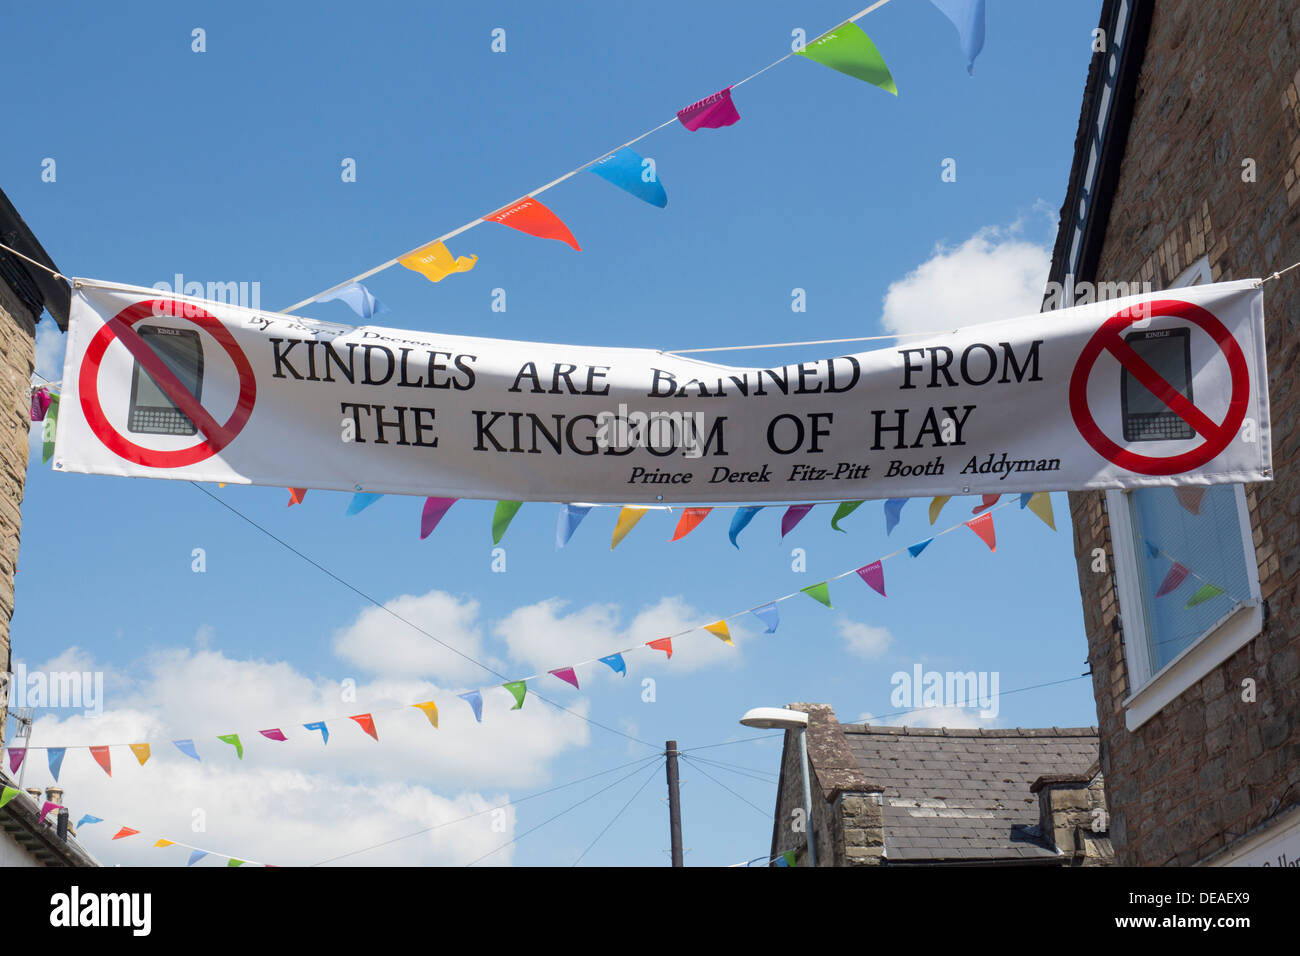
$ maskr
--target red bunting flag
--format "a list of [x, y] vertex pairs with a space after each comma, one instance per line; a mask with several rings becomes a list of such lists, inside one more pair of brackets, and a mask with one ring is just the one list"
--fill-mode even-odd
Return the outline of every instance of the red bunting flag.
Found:
[[378, 741], [378, 737], [374, 722], [371, 714], [367, 713], [366, 714], [354, 715], [350, 716], [350, 719], [354, 720], [364, 731]]
[[700, 507], [698, 508], [686, 508], [682, 513], [671, 540], [676, 541], [686, 536], [698, 526], [711, 511], [712, 507]]
[[571, 685], [576, 689], [580, 689], [579, 684], [574, 668], [570, 667], [566, 667], [548, 671], [549, 673]]
[[1187, 511], [1194, 515], [1199, 515], [1202, 500], [1207, 489], [1203, 487], [1189, 486], [1179, 486], [1173, 490], [1180, 505]]
[[996, 552], [996, 537], [992, 514], [985, 513], [976, 518], [970, 520], [964, 523], [989, 547], [991, 552]]
[[566, 243], [576, 250], [580, 251], [580, 247], [568, 228], [553, 211], [536, 199], [528, 197], [484, 217], [486, 221], [496, 222], [535, 237], [553, 239]]
[[110, 751], [108, 746], [92, 746], [89, 749], [92, 756], [105, 772], [111, 777], [111, 764]]
[[123, 826], [111, 840], [116, 840], [138, 834], [140, 831], [127, 827]]
[[1156, 593], [1155, 597], [1162, 597], [1178, 589], [1190, 574], [1190, 569], [1180, 563], [1175, 562], [1167, 574]]
[[1001, 495], [997, 494], [986, 494], [982, 496], [982, 504], [972, 509], [972, 514], [978, 514], [993, 506], [1000, 499]]
[[302, 488], [288, 488], [290, 497], [286, 507], [290, 507], [303, 502], [308, 489]]
[[671, 658], [673, 651], [671, 637], [666, 637], [646, 643], [646, 646], [665, 652], [668, 658]]

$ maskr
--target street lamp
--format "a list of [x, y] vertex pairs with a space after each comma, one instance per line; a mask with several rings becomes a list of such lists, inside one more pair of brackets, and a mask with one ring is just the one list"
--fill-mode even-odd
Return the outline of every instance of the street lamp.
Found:
[[739, 722], [744, 726], [761, 729], [797, 730], [801, 761], [803, 794], [806, 823], [806, 842], [810, 867], [817, 865], [813, 827], [810, 770], [806, 743], [807, 713], [783, 708], [760, 707], [747, 711]]

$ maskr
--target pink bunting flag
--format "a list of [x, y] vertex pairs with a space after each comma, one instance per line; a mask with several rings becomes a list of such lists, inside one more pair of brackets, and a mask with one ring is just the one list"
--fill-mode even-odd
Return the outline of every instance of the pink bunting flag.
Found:
[[276, 728], [264, 730], [259, 731], [260, 734], [269, 739], [277, 741], [287, 741], [286, 737], [280, 729]]
[[814, 506], [810, 504], [803, 504], [801, 505], [791, 505], [784, 513], [781, 520], [781, 537], [783, 538], [811, 511]]
[[857, 569], [857, 573], [865, 583], [882, 596], [886, 596], [882, 562], [878, 560], [864, 567]]
[[992, 514], [985, 513], [966, 522], [965, 525], [969, 528], [987, 545], [991, 552], [996, 552], [996, 537]]
[[1203, 487], [1189, 486], [1179, 486], [1174, 489], [1175, 496], [1182, 507], [1193, 515], [1199, 515], [1202, 500], [1207, 489]]
[[354, 720], [364, 731], [378, 741], [378, 737], [374, 722], [371, 714], [367, 713], [366, 714], [354, 715], [350, 716], [350, 719]]
[[739, 121], [740, 116], [732, 100], [731, 86], [724, 89], [678, 111], [677, 116], [682, 125], [688, 130], [695, 131], [701, 128], [719, 128], [731, 125]]
[[1167, 574], [1156, 593], [1156, 597], [1162, 597], [1178, 589], [1189, 575], [1190, 569], [1180, 563], [1175, 562]]
[[578, 680], [575, 671], [573, 667], [566, 667], [548, 671], [549, 673], [571, 685], [576, 689], [580, 689]]
[[28, 749], [24, 748], [15, 748], [11, 747], [9, 750], [9, 760], [11, 773], [17, 773], [18, 769], [22, 763]]
[[65, 809], [65, 807], [49, 801], [44, 802], [38, 818], [38, 823], [43, 823], [46, 817], [51, 811]]
[[455, 502], [457, 498], [447, 498], [427, 497], [423, 506], [420, 527], [420, 540], [427, 538], [440, 522], [448, 510]]
[[111, 761], [110, 750], [108, 746], [93, 746], [89, 748], [91, 755], [104, 771], [107, 775], [111, 777]]

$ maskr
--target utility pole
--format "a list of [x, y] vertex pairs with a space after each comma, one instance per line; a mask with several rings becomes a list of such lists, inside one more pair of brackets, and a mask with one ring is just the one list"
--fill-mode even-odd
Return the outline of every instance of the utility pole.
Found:
[[671, 857], [671, 867], [683, 867], [683, 859], [678, 768], [678, 757], [677, 742], [669, 739], [666, 743], [666, 767], [670, 821]]

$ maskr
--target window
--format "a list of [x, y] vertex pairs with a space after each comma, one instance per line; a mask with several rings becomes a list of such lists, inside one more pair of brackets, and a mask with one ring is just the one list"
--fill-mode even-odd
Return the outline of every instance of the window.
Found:
[[[1204, 486], [1186, 486], [1106, 493], [1124, 634], [1131, 696], [1125, 701], [1127, 727], [1136, 729], [1261, 631], [1263, 618], [1256, 556], [1244, 489], [1241, 485]], [[1193, 285], [1210, 280], [1208, 260], [1204, 257], [1175, 282], [1173, 287]]]

